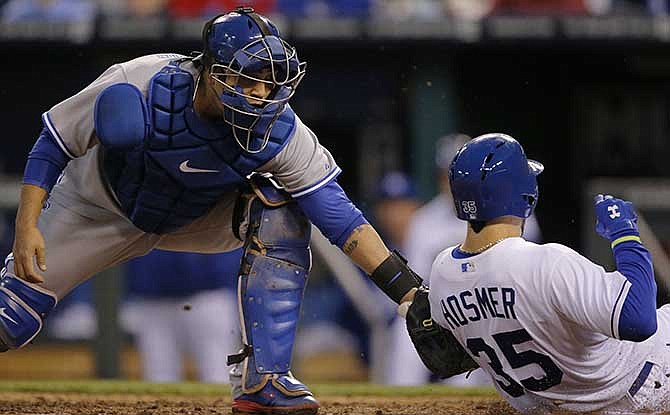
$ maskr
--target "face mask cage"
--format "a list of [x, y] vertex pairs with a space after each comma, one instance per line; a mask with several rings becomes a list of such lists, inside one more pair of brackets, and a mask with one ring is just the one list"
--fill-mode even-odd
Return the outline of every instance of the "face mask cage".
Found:
[[[220, 98], [223, 108], [223, 120], [232, 126], [233, 135], [238, 144], [247, 152], [256, 153], [263, 151], [267, 145], [272, 127], [277, 118], [281, 115], [305, 73], [306, 64], [299, 61], [296, 50], [285, 41], [275, 36], [265, 36], [251, 42], [236, 52], [229, 63], [213, 63], [210, 68], [210, 76], [224, 88]], [[258, 83], [266, 85], [264, 89], [271, 91], [264, 97], [250, 95], [249, 90]]]

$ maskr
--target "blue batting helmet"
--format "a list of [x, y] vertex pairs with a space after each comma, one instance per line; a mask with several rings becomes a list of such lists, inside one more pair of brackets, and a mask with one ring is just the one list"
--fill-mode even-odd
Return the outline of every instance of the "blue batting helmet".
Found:
[[488, 221], [498, 217], [510, 215], [522, 218], [530, 217], [538, 199], [538, 187], [536, 177], [545, 169], [541, 163], [527, 158], [520, 143], [508, 135], [497, 133], [480, 136], [468, 142], [461, 148], [452, 161], [449, 172], [449, 179], [458, 219], [472, 221]]
[[[210, 76], [224, 87], [220, 98], [223, 106], [223, 120], [232, 126], [234, 136], [239, 145], [248, 152], [255, 153], [262, 151], [267, 146], [272, 126], [283, 111], [305, 73], [306, 64], [299, 60], [295, 49], [280, 37], [280, 33], [275, 24], [249, 7], [239, 7], [235, 10], [215, 17], [207, 22], [203, 30], [203, 63], [210, 68]], [[266, 98], [253, 97], [244, 93], [242, 86], [259, 82], [268, 85], [271, 92]], [[230, 79], [237, 80], [235, 85], [231, 85]], [[248, 100], [261, 103], [252, 105]]]

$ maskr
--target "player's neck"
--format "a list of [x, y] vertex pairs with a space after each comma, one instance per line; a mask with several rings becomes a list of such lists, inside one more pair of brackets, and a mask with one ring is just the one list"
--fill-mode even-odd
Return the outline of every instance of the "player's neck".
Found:
[[466, 238], [460, 248], [462, 251], [470, 253], [479, 253], [484, 251], [495, 245], [502, 240], [513, 237], [518, 237], [522, 235], [522, 226], [523, 222], [520, 218], [507, 217], [503, 217], [495, 220], [486, 225], [480, 232], [476, 233], [469, 224], [468, 227]]

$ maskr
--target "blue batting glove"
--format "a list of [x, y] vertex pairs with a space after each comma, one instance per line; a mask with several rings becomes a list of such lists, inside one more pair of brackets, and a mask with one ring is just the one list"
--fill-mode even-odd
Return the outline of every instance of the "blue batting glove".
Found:
[[611, 242], [613, 247], [618, 243], [627, 240], [635, 240], [639, 241], [639, 232], [637, 228], [637, 215], [631, 202], [615, 198], [610, 195], [597, 194], [595, 198], [596, 232]]

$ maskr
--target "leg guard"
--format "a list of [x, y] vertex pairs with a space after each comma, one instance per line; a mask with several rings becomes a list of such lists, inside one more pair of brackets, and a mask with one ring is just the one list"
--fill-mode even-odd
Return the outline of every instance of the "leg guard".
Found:
[[41, 330], [44, 318], [53, 310], [57, 302], [56, 295], [52, 292], [25, 281], [7, 272], [0, 281], [0, 352], [23, 347], [33, 339]]
[[234, 392], [233, 413], [303, 413], [307, 414], [316, 413], [318, 404], [307, 387], [290, 375], [290, 363], [302, 298], [307, 276], [311, 263], [311, 254], [309, 248], [311, 225], [296, 203], [279, 204], [274, 207], [266, 206], [261, 198], [253, 195], [247, 207], [248, 215], [244, 256], [242, 260], [238, 288], [238, 294], [243, 341], [245, 345], [242, 353], [229, 357], [229, 363], [241, 363], [241, 367], [235, 368], [231, 373], [231, 380], [241, 375], [241, 389]]
[[256, 393], [276, 374], [286, 374], [290, 369], [291, 356], [303, 292], [311, 260], [309, 245], [311, 227], [309, 222], [296, 204], [292, 203], [275, 208], [267, 208], [259, 198], [252, 198], [250, 206], [247, 234], [238, 287], [242, 331], [247, 356], [243, 363], [243, 392]]

